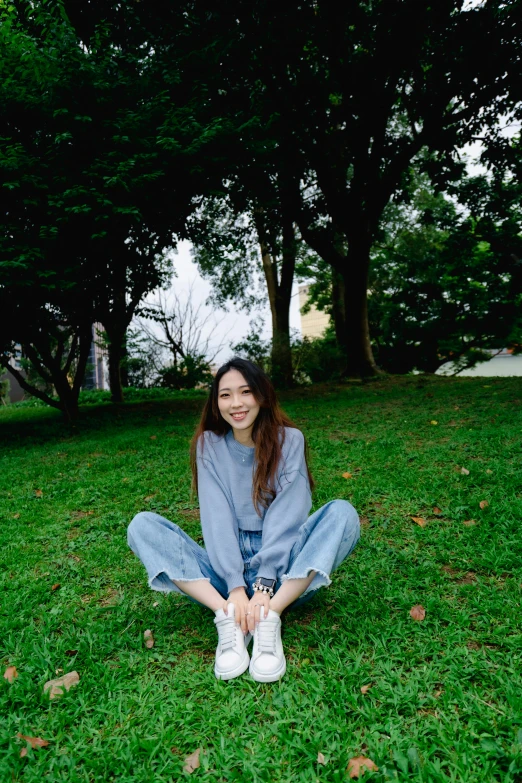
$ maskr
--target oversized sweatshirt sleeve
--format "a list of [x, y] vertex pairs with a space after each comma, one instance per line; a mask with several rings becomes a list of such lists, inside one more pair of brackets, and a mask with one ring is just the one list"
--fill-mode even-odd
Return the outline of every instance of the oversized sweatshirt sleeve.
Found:
[[283, 461], [276, 490], [277, 494], [264, 516], [261, 549], [251, 561], [251, 567], [258, 576], [270, 579], [279, 579], [287, 570], [291, 549], [297, 538], [299, 529], [308, 517], [312, 503], [304, 450], [304, 438], [301, 432], [295, 429], [287, 429], [283, 449]]
[[201, 523], [206, 549], [212, 566], [216, 572], [226, 583], [229, 592], [237, 587], [245, 586], [244, 575], [244, 565], [239, 546], [238, 535], [238, 524], [227, 492], [215, 469], [209, 454], [210, 448], [206, 443], [203, 457], [199, 448], [197, 458], [198, 490]]

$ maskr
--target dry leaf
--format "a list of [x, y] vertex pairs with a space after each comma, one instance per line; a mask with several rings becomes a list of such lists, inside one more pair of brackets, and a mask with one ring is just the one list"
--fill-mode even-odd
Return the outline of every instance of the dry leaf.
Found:
[[417, 524], [422, 527], [425, 527], [427, 523], [426, 523], [425, 519], [420, 517], [412, 516], [411, 519]]
[[440, 508], [436, 507], [434, 507], [433, 510], [433, 514], [438, 515], [442, 514], [442, 510]]
[[424, 621], [426, 613], [424, 607], [421, 605], [416, 605], [411, 608], [410, 613], [411, 618], [416, 621]]
[[155, 641], [151, 629], [146, 629], [148, 630], [145, 630], [143, 635], [146, 648], [151, 649], [154, 645]]
[[195, 752], [186, 758], [183, 769], [186, 772], [190, 774], [196, 769], [200, 767], [200, 756], [201, 748], [198, 748]]
[[157, 436], [155, 435], [153, 435], [149, 437], [151, 438], [149, 439], [153, 440], [157, 439]]
[[326, 761], [324, 755], [320, 752], [318, 752], [317, 761], [318, 764], [325, 765], [326, 763]]
[[370, 771], [377, 771], [378, 769], [377, 765], [370, 758], [359, 756], [349, 760], [347, 771], [351, 779], [358, 778], [364, 773], [367, 768]]
[[462, 475], [469, 475], [470, 473], [470, 471], [464, 467], [462, 467], [460, 472], [461, 472]]
[[26, 756], [27, 756], [28, 751], [27, 750], [27, 746], [24, 746], [20, 751], [20, 757], [22, 758]]
[[49, 745], [49, 743], [47, 740], [37, 737], [33, 737], [24, 735], [20, 733], [16, 733], [18, 738], [24, 740], [34, 749], [41, 747], [45, 747]]
[[476, 521], [472, 519], [471, 520], [467, 520], [463, 521], [463, 524], [468, 527], [473, 526], [476, 524]]
[[52, 699], [62, 696], [64, 691], [68, 691], [72, 687], [76, 685], [79, 681], [79, 675], [76, 671], [72, 671], [58, 678], [49, 681], [44, 684], [44, 693], [49, 691], [49, 698]]
[[342, 474], [343, 478], [348, 479], [353, 477], [352, 473], [348, 472], [345, 472]]
[[53, 592], [57, 590], [61, 587], [61, 585], [60, 583], [56, 583], [51, 587], [51, 591], [53, 591]]
[[153, 603], [153, 607], [155, 608], [155, 607], [159, 606], [159, 602], [157, 601]]
[[479, 506], [482, 510], [483, 509], [489, 506], [489, 502], [487, 500], [483, 500], [479, 502]]
[[20, 517], [20, 513], [17, 513], [13, 515], [14, 520], [15, 519], [19, 519]]
[[491, 474], [494, 472], [490, 469], [486, 469], [486, 474]]
[[372, 687], [372, 685], [371, 683], [361, 687], [360, 690], [363, 695], [367, 693], [370, 688]]
[[43, 496], [43, 491], [41, 489], [37, 489], [36, 491], [35, 489], [35, 496], [40, 498], [41, 497]]
[[16, 667], [14, 666], [10, 666], [6, 668], [6, 669], [3, 676], [9, 683], [11, 683], [18, 677], [18, 673]]
[[68, 649], [69, 650], [65, 650], [65, 654], [70, 657], [74, 657], [78, 652], [78, 650], [74, 650]]
[[150, 495], [145, 497], [144, 500], [146, 502], [152, 500], [155, 496], [156, 493], [154, 493]]
[[438, 425], [438, 421], [434, 420], [431, 420], [431, 425]]

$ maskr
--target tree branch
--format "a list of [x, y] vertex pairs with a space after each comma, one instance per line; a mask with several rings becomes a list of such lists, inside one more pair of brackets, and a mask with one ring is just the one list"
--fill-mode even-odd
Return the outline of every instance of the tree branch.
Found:
[[61, 404], [47, 395], [46, 393], [39, 390], [27, 382], [23, 375], [6, 360], [4, 358], [0, 358], [0, 363], [17, 381], [23, 389], [33, 396], [38, 398], [47, 404], [59, 410], [63, 410]]

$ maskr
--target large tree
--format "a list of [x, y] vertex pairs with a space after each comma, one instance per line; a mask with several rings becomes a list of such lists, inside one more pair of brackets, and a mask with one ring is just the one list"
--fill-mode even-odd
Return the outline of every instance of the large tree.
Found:
[[125, 332], [136, 307], [145, 294], [164, 282], [170, 269], [163, 249], [172, 245], [192, 207], [191, 174], [198, 152], [213, 136], [213, 128], [202, 128], [194, 118], [192, 98], [181, 84], [173, 39], [183, 37], [183, 17], [177, 14], [177, 26], [170, 31], [170, 42], [151, 46], [149, 32], [136, 20], [131, 38], [123, 45], [119, 39], [119, 27], [99, 19], [86, 36], [72, 25], [60, 3], [37, 7], [27, 1], [2, 9], [1, 47], [2, 149], [3, 187], [0, 285], [4, 296], [16, 298], [22, 308], [24, 293], [30, 287], [42, 310], [55, 307], [63, 314], [63, 292], [91, 322], [101, 321], [108, 337], [112, 399], [122, 400], [120, 363], [124, 349]]
[[200, 18], [211, 18], [206, 35], [215, 41], [220, 30], [223, 43], [216, 78], [222, 87], [209, 97], [217, 107], [227, 107], [235, 118], [242, 112], [239, 138], [258, 135], [260, 126], [266, 128], [266, 143], [257, 147], [258, 163], [278, 168], [286, 211], [297, 224], [302, 238], [335, 270], [344, 302], [339, 314], [345, 320], [339, 331], [347, 356], [347, 371], [368, 374], [378, 371], [372, 353], [368, 324], [367, 297], [370, 252], [385, 205], [408, 179], [411, 164], [423, 150], [429, 150], [431, 171], [443, 179], [453, 174], [461, 147], [480, 134], [490, 141], [501, 117], [520, 110], [521, 56], [521, 3], [491, 0], [475, 5], [459, 0], [387, 0], [338, 4], [332, 0], [254, 5], [239, 0], [200, 10]]

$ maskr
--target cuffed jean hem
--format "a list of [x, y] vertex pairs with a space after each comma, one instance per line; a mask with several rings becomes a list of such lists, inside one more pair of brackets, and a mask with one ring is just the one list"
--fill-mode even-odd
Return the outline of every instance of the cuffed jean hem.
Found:
[[148, 580], [148, 584], [151, 589], [160, 592], [177, 592], [183, 595], [187, 595], [174, 583], [174, 580], [178, 582], [187, 582], [204, 581], [211, 582], [210, 578], [202, 576], [189, 579], [170, 574], [169, 572], [161, 571], [154, 577]]

